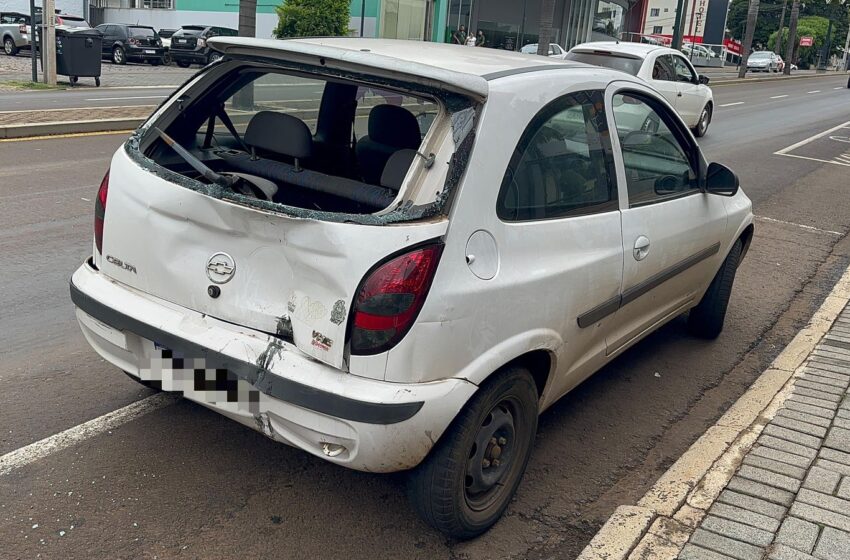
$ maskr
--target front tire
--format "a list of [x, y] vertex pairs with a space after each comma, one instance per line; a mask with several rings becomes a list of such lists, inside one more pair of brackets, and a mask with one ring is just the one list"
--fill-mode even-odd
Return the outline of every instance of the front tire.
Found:
[[459, 539], [468, 539], [484, 533], [501, 517], [520, 483], [530, 456], [537, 426], [538, 410], [538, 395], [534, 380], [525, 368], [511, 367], [498, 372], [482, 386], [453, 422], [428, 456], [411, 474], [408, 482], [408, 493], [413, 507], [427, 523], [448, 536]]
[[126, 58], [125, 53], [123, 48], [119, 46], [113, 47], [112, 55], [112, 59], [115, 64], [122, 65], [126, 64]]
[[699, 304], [690, 311], [688, 319], [688, 327], [692, 334], [704, 338], [712, 339], [717, 338], [722, 331], [733, 284], [742, 253], [742, 241], [737, 240], [710, 285]]
[[701, 114], [697, 125], [693, 130], [695, 137], [703, 137], [706, 133], [712, 118], [713, 110], [711, 103], [708, 103], [704, 108]]

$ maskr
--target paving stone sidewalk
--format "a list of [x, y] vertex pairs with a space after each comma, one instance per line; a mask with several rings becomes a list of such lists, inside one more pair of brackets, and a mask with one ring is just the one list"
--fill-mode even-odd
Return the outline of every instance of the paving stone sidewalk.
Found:
[[850, 308], [846, 307], [811, 354], [793, 383], [793, 389], [783, 406], [766, 426], [738, 469], [692, 534], [679, 555], [680, 560], [850, 560], [850, 390]]

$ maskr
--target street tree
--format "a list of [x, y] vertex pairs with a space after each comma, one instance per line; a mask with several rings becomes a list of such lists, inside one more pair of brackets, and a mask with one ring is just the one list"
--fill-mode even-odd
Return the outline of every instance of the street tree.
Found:
[[786, 63], [783, 70], [783, 74], [790, 75], [792, 63], [794, 62], [794, 56], [797, 44], [797, 30], [800, 4], [799, 0], [793, 0], [789, 23], [788, 36], [786, 47], [786, 54], [785, 59]]
[[[238, 27], [238, 35], [241, 37], [256, 37], [256, 14], [257, 0], [239, 0]], [[248, 87], [244, 87], [237, 92], [234, 99], [234, 103], [237, 108], [248, 110], [253, 107], [254, 98], [253, 93], [253, 88]]]
[[274, 35], [278, 38], [298, 37], [343, 36], [349, 34], [349, 0], [287, 0], [284, 4], [275, 8], [279, 19]]
[[542, 0], [539, 26], [538, 49], [537, 54], [541, 56], [548, 56], [549, 46], [551, 40], [551, 36], [554, 17], [555, 0]]
[[747, 68], [747, 63], [752, 46], [753, 36], [758, 15], [759, 5], [759, 0], [750, 0], [748, 12], [746, 28], [743, 45], [742, 46], [742, 58], [738, 76], [740, 78], [744, 78]]

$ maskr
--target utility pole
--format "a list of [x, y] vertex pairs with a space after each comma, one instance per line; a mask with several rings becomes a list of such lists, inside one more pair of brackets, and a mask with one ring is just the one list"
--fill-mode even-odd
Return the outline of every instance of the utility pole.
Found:
[[784, 20], [787, 3], [787, 0], [784, 0], [779, 25], [775, 47], [775, 52], [777, 55], [781, 55], [781, 47], [783, 34]]
[[[256, 16], [257, 0], [239, 0], [238, 27], [238, 35], [241, 37], [248, 37], [252, 38], [256, 36]], [[248, 110], [252, 110], [254, 103], [254, 97], [253, 82], [240, 89], [234, 97], [234, 105], [238, 108]]]
[[30, 44], [31, 62], [32, 82], [34, 83], [38, 82], [36, 50], [36, 40], [37, 28], [35, 14], [36, 16], [35, 5], [35, 0], [30, 0]]
[[55, 28], [56, 17], [55, 16], [55, 0], [43, 0], [42, 19], [45, 31], [42, 36], [41, 47], [43, 50], [44, 56], [43, 60], [44, 82], [51, 86], [55, 86], [57, 82], [56, 69], [56, 51]]
[[365, 12], [366, 0], [362, 0], [361, 5], [360, 31], [360, 35], [361, 39], [364, 35], [365, 25]]
[[738, 78], [744, 78], [746, 73], [749, 54], [752, 46], [752, 42], [759, 9], [759, 0], [750, 0], [747, 17], [746, 32], [745, 30], [744, 42], [742, 46], [742, 54], [741, 65], [738, 74]]
[[844, 71], [848, 70], [848, 67], [847, 63], [848, 59], [848, 49], [850, 49], [850, 27], [848, 27], [848, 31], [847, 36], [845, 41], [844, 50], [842, 58], [842, 65], [841, 70]]
[[676, 14], [675, 16], [673, 34], [671, 48], [678, 50], [681, 50], [682, 40], [682, 29], [684, 22], [684, 13], [687, 9], [687, 0], [677, 0]]
[[791, 67], [794, 61], [793, 58], [797, 42], [797, 28], [799, 13], [799, 0], [793, 0], [789, 23], [788, 44], [787, 42], [786, 49], [785, 66], [783, 72], [786, 75], [790, 75], [791, 71]]

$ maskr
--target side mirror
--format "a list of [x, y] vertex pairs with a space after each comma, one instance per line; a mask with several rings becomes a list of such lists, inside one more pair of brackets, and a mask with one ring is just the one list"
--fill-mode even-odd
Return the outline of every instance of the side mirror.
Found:
[[698, 83], [701, 84], [706, 85], [709, 83], [710, 79], [707, 75], [700, 74], [698, 77]]
[[723, 196], [734, 196], [737, 192], [739, 188], [739, 180], [736, 174], [730, 168], [718, 163], [713, 162], [708, 165], [705, 183], [705, 188], [706, 192]]

